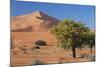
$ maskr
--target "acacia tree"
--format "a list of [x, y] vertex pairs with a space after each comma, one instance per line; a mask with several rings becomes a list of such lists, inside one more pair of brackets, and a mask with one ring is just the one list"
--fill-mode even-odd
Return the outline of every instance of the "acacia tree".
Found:
[[95, 47], [95, 33], [94, 32], [90, 32], [90, 40], [89, 38], [90, 50], [92, 54], [92, 49], [94, 45]]
[[90, 52], [92, 53], [93, 46], [95, 46], [95, 32], [89, 31], [90, 32], [87, 32], [84, 34], [84, 38], [86, 45], [90, 46]]
[[79, 40], [81, 37], [79, 36], [83, 34], [80, 34], [89, 30], [87, 29], [89, 28], [85, 27], [86, 26], [81, 23], [78, 23], [72, 20], [68, 20], [70, 19], [63, 21], [59, 23], [57, 24], [59, 25], [57, 25], [52, 28], [51, 27], [51, 32], [56, 36], [60, 44], [60, 45], [65, 46], [62, 48], [66, 49], [64, 48], [70, 47], [72, 50], [73, 56], [75, 59], [76, 55], [76, 48], [79, 44]]

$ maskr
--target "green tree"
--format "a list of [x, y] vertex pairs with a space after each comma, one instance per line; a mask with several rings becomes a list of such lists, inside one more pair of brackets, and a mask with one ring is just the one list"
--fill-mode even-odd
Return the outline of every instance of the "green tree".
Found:
[[90, 32], [90, 36], [89, 34], [90, 37], [89, 39], [90, 49], [91, 53], [92, 53], [92, 49], [94, 45], [95, 47], [95, 33], [94, 32]]
[[57, 23], [59, 24], [57, 25], [52, 28], [51, 27], [51, 32], [57, 37], [58, 41], [59, 42], [62, 47], [63, 45], [64, 50], [65, 49], [68, 47], [72, 49], [73, 56], [75, 59], [76, 55], [76, 47], [80, 44], [78, 43], [82, 41], [80, 39], [83, 32], [87, 32], [89, 30], [88, 27], [87, 28], [84, 24], [76, 22], [72, 20], [68, 20], [70, 19]]
[[95, 45], [95, 32], [90, 31], [84, 34], [84, 38], [86, 45], [90, 46], [90, 51], [92, 54], [92, 50]]

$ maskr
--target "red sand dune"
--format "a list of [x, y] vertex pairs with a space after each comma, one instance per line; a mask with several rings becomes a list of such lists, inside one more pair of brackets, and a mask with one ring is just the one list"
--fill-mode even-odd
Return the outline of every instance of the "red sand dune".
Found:
[[49, 30], [47, 29], [55, 25], [59, 22], [59, 20], [50, 16], [49, 16], [46, 14], [42, 12], [38, 11], [37, 11], [29, 14], [18, 16], [11, 17], [11, 30], [15, 32], [19, 32], [17, 31], [21, 32], [22, 30], [22, 32], [33, 31], [42, 31]]

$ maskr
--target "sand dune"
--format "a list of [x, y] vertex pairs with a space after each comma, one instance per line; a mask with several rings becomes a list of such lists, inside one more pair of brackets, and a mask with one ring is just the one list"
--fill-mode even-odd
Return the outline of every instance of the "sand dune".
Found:
[[[21, 15], [21, 16], [14, 16], [14, 17], [11, 17], [11, 30], [15, 32], [15, 31], [18, 32], [18, 31], [21, 32], [22, 31], [22, 32], [27, 32], [27, 31], [29, 32], [29, 31], [46, 31], [48, 28], [50, 28], [55, 25], [59, 22], [59, 20], [55, 18], [52, 17], [40, 11], [37, 11], [29, 14], [31, 14]], [[30, 30], [28, 31], [28, 30]]]

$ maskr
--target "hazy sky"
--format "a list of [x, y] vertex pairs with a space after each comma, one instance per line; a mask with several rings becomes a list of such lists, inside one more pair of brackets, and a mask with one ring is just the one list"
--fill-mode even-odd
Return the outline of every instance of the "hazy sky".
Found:
[[80, 21], [87, 25], [89, 27], [93, 29], [95, 28], [95, 7], [93, 6], [88, 6], [84, 5], [86, 6], [81, 5], [77, 5], [67, 4], [57, 4], [51, 3], [53, 4], [49, 3], [45, 3], [33, 2], [21, 2], [17, 1], [17, 2], [13, 0], [10, 2], [12, 2], [11, 5], [11, 16], [15, 16], [20, 15], [27, 14], [38, 10], [43, 12], [49, 15], [61, 20], [66, 19], [71, 19], [76, 21]]

